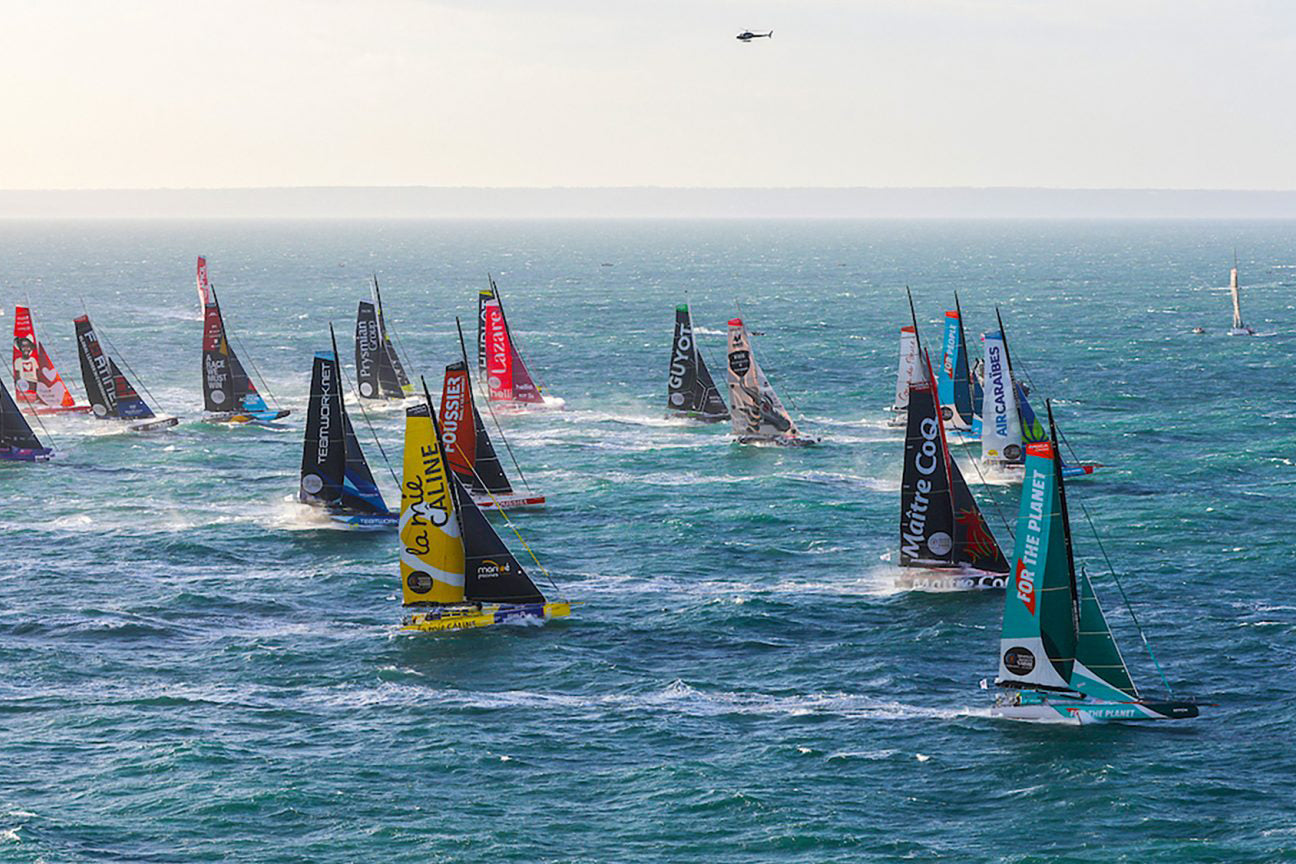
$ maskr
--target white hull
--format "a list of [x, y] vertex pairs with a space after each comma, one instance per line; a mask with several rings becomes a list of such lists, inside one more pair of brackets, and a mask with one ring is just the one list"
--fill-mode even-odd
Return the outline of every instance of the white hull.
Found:
[[517, 495], [505, 496], [473, 495], [473, 499], [477, 506], [483, 509], [516, 509], [537, 507], [543, 507], [546, 503], [546, 497], [542, 495]]
[[895, 586], [900, 590], [931, 591], [943, 592], [948, 591], [992, 590], [1005, 588], [1008, 574], [991, 573], [970, 568], [944, 568], [910, 567], [901, 575], [896, 577]]
[[127, 423], [126, 430], [135, 433], [146, 433], [160, 430], [176, 426], [179, 422], [178, 418], [167, 416], [161, 416], [144, 420]]

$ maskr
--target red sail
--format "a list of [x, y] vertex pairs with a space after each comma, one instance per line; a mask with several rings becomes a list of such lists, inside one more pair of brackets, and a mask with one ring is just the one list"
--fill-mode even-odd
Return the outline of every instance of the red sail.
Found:
[[513, 370], [514, 355], [501, 310], [497, 301], [492, 300], [484, 303], [487, 375], [489, 398], [493, 401], [511, 401], [515, 398], [514, 393]]
[[446, 367], [439, 416], [443, 441], [452, 470], [471, 488], [473, 481], [476, 456], [476, 432], [473, 415], [471, 387], [467, 368], [462, 361]]
[[30, 311], [26, 306], [17, 306], [15, 310], [13, 358], [13, 370], [16, 402], [58, 409], [73, 409], [77, 407], [72, 396], [45, 350], [44, 346], [37, 340]]

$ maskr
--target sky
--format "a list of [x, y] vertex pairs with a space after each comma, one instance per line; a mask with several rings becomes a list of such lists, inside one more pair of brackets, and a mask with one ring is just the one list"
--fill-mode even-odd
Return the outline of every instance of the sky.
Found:
[[[1272, 0], [655, 0], [649, 3], [620, 0], [366, 0], [0, 0], [0, 189], [85, 189], [355, 186], [984, 187], [1296, 189], [1296, 4]], [[743, 45], [733, 37], [743, 29], [775, 29], [774, 38]]]

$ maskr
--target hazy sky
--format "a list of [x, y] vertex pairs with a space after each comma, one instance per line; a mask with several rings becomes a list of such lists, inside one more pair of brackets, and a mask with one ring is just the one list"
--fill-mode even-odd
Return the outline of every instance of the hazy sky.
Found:
[[[1296, 173], [1296, 3], [1256, 0], [787, 0], [783, 2], [563, 0], [368, 0], [218, 0], [0, 0], [0, 188], [87, 188], [309, 185], [1030, 186], [1294, 189]], [[774, 28], [775, 38], [744, 45], [733, 38], [742, 28]]]

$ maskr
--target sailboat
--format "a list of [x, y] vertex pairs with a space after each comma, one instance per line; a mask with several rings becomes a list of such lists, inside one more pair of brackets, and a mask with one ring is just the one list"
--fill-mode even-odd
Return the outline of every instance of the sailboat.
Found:
[[315, 353], [303, 447], [298, 498], [302, 503], [323, 508], [333, 521], [356, 528], [388, 528], [397, 526], [398, 515], [389, 510], [375, 482], [346, 410], [342, 375], [334, 337], [332, 351]]
[[214, 422], [249, 423], [267, 423], [286, 417], [291, 413], [289, 409], [270, 409], [260, 395], [229, 342], [214, 286], [209, 281], [205, 256], [197, 259], [196, 281], [199, 298], [204, 311], [203, 364], [202, 368], [205, 419]]
[[399, 529], [400, 556], [399, 565], [403, 605], [410, 613], [400, 628], [405, 631], [424, 632], [479, 628], [510, 621], [538, 621], [571, 615], [571, 601], [547, 599], [511, 554], [449, 465], [444, 440], [425, 386], [423, 402], [406, 408], [404, 471]]
[[730, 395], [732, 430], [738, 443], [770, 443], [786, 446], [808, 446], [820, 443], [819, 437], [803, 435], [764, 375], [753, 352], [748, 332], [741, 317], [729, 320], [728, 351], [727, 364]]
[[894, 414], [888, 421], [887, 426], [899, 427], [907, 425], [906, 415], [909, 398], [909, 388], [917, 373], [918, 363], [918, 348], [916, 327], [912, 325], [905, 325], [900, 328], [900, 339], [899, 362], [894, 403], [887, 409]]
[[566, 400], [545, 395], [542, 387], [536, 383], [523, 358], [504, 312], [501, 295], [493, 278], [489, 277], [489, 288], [479, 292], [478, 332], [478, 369], [486, 375], [489, 401], [517, 410], [530, 410], [543, 408], [562, 409]]
[[44, 345], [36, 336], [33, 317], [28, 306], [15, 306], [13, 361], [14, 399], [26, 412], [45, 415], [90, 412], [90, 404], [78, 404], [63, 381]]
[[133, 432], [149, 432], [175, 426], [179, 421], [175, 416], [158, 416], [132, 386], [117, 363], [104, 349], [87, 314], [74, 319], [75, 330], [82, 377], [94, 415], [99, 418], [125, 421], [125, 430]]
[[[1030, 405], [1026, 391], [1014, 375], [1006, 334], [1001, 317], [998, 317], [1000, 329], [983, 334], [985, 350], [983, 399], [981, 425], [982, 465], [987, 472], [1017, 481], [1024, 468], [1024, 444], [1049, 440], [1047, 433]], [[1102, 464], [1090, 462], [1063, 464], [1059, 453], [1060, 469], [1065, 476], [1091, 475]]]
[[376, 274], [373, 278], [374, 301], [359, 301], [355, 332], [355, 363], [359, 395], [363, 398], [401, 400], [413, 394], [413, 389], [386, 326], [378, 282]]
[[676, 310], [675, 329], [668, 375], [667, 417], [681, 416], [706, 422], [722, 422], [730, 419], [730, 413], [712, 378], [696, 343], [689, 306], [681, 303]]
[[944, 422], [949, 430], [960, 436], [966, 436], [972, 432], [975, 420], [970, 368], [961, 312], [961, 306], [955, 293], [955, 310], [947, 310], [946, 315], [942, 360], [938, 380], [938, 393], [942, 406]]
[[1233, 320], [1228, 335], [1255, 335], [1255, 330], [1244, 323], [1240, 311], [1240, 298], [1237, 259], [1236, 252], [1234, 265], [1230, 272], [1230, 288], [1233, 307]]
[[[460, 328], [461, 360], [446, 366], [443, 385], [440, 415], [441, 430], [451, 468], [479, 507], [505, 509], [544, 506], [546, 498], [528, 491], [522, 494], [517, 493], [508, 478], [475, 403], [462, 333]], [[518, 466], [519, 473], [525, 484], [526, 480]]]
[[53, 453], [53, 449], [44, 446], [35, 434], [10, 394], [7, 387], [0, 383], [0, 460], [9, 461], [48, 461]]
[[1198, 706], [1192, 701], [1144, 699], [1133, 681], [1085, 570], [1076, 568], [1064, 477], [1052, 442], [1057, 439], [1050, 405], [1046, 403], [1051, 439], [1027, 444], [1024, 480], [1014, 550], [1014, 574], [1006, 592], [996, 685], [1002, 689], [991, 710], [993, 716], [1021, 720], [1081, 723], [1105, 721], [1183, 719], [1199, 716]]
[[1003, 588], [1009, 571], [1009, 566], [949, 450], [942, 418], [942, 407], [929, 360], [924, 353], [922, 378], [910, 387], [900, 507], [900, 567], [925, 569], [923, 576], [907, 576], [898, 581], [905, 587], [949, 590]]

